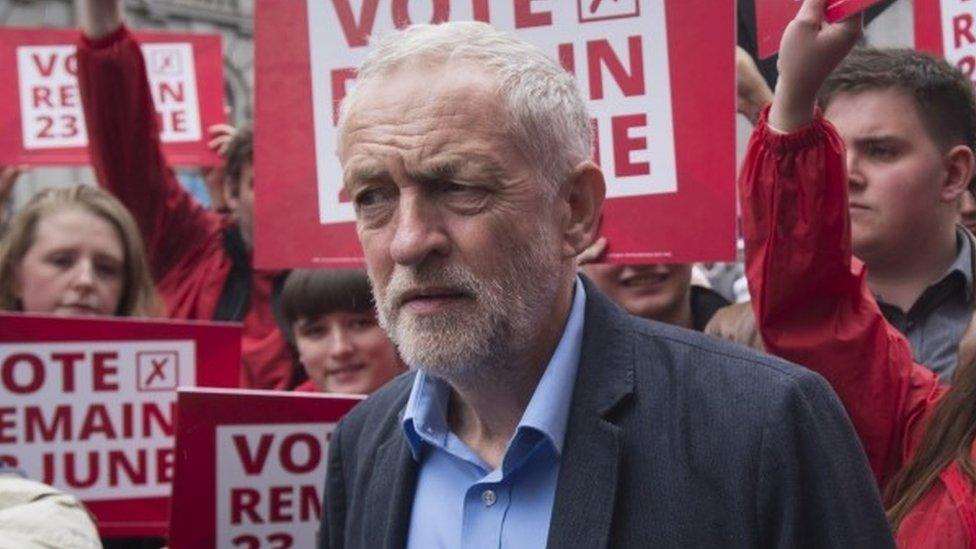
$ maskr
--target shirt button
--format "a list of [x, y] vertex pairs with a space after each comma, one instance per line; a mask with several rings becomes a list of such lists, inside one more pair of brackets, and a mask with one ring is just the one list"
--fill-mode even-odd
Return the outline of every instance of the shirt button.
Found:
[[486, 507], [492, 506], [497, 500], [496, 493], [492, 490], [488, 489], [483, 492], [481, 497], [483, 502]]

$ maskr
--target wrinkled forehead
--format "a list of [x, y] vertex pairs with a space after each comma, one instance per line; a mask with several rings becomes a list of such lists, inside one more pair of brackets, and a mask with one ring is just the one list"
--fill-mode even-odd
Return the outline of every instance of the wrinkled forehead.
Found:
[[350, 133], [394, 123], [400, 125], [429, 120], [448, 120], [502, 127], [508, 120], [497, 76], [475, 62], [467, 60], [448, 60], [428, 57], [406, 61], [357, 85], [353, 93], [347, 97], [339, 127], [340, 147]]

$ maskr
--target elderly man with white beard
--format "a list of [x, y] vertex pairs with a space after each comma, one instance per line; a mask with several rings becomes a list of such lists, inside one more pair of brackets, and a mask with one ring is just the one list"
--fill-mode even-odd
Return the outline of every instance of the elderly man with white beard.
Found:
[[605, 190], [604, 176], [591, 159], [589, 114], [572, 77], [541, 51], [480, 22], [411, 27], [378, 42], [361, 68], [357, 85], [341, 107], [338, 150], [381, 321], [412, 371], [387, 385], [346, 416], [331, 438], [320, 548], [435, 547], [891, 547], [891, 539], [866, 460], [839, 402], [820, 377], [787, 363], [693, 333], [626, 315], [576, 272], [575, 257], [594, 240]]

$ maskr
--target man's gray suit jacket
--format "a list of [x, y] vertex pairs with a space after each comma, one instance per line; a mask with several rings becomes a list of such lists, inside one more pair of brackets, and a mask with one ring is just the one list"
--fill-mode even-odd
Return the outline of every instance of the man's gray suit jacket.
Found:
[[[630, 316], [608, 300], [588, 281], [582, 349], [550, 524], [549, 548], [658, 547], [702, 548], [751, 547], [822, 547], [855, 548], [893, 547], [890, 531], [863, 451], [839, 400], [821, 377], [796, 365], [700, 334]], [[405, 546], [418, 470], [400, 425], [414, 377], [412, 373], [397, 378], [349, 413], [332, 436], [319, 548], [397, 548]]]

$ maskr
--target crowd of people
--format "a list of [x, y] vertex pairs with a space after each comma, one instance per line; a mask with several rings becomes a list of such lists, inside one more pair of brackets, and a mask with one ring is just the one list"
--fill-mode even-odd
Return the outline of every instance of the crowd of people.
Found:
[[[441, 546], [557, 547], [668, 546], [976, 548], [976, 279], [976, 101], [970, 79], [943, 60], [915, 51], [859, 47], [861, 16], [828, 24], [823, 0], [805, 0], [782, 40], [775, 91], [769, 88], [748, 53], [737, 51], [739, 110], [756, 124], [738, 181], [745, 264], [601, 264], [608, 242], [597, 235], [606, 182], [592, 158], [589, 117], [573, 78], [540, 50], [480, 22], [413, 26], [376, 42], [339, 114], [340, 155], [367, 269], [266, 271], [253, 267], [254, 159], [252, 127], [216, 127], [211, 144], [226, 164], [211, 173], [214, 206], [206, 209], [179, 183], [162, 150], [142, 51], [124, 23], [118, 0], [82, 0], [77, 73], [97, 184], [42, 191], [14, 213], [4, 206], [22, 168], [0, 166], [0, 309], [28, 313], [234, 321], [242, 324], [240, 388], [373, 394], [346, 417], [331, 440], [320, 547]], [[0, 529], [33, 513], [7, 509], [6, 486], [49, 493], [0, 468]], [[61, 536], [92, 539], [94, 529], [77, 500], [65, 500]], [[114, 540], [105, 546], [157, 547], [166, 540]], [[16, 540], [29, 539], [33, 527], [19, 527]]]

